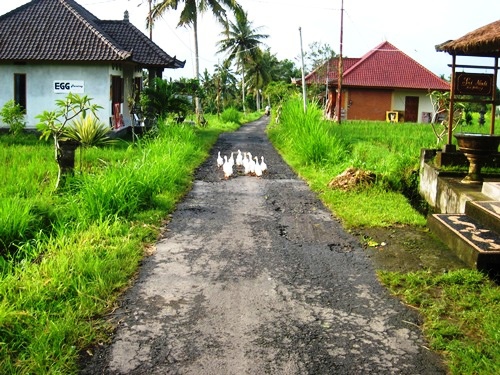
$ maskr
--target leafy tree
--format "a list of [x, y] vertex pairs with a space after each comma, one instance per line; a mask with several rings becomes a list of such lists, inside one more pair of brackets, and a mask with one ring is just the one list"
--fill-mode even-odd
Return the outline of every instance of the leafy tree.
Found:
[[306, 72], [311, 72], [322, 65], [328, 60], [337, 56], [337, 55], [328, 43], [313, 42], [309, 44], [308, 49], [304, 54], [304, 63]]
[[[180, 4], [184, 4], [181, 13], [179, 21], [177, 26], [185, 26], [192, 27], [194, 33], [195, 51], [195, 69], [196, 79], [200, 79], [199, 62], [198, 35], [198, 15], [210, 10], [215, 17], [217, 21], [226, 27], [226, 10], [234, 11], [241, 9], [240, 5], [234, 0], [162, 0], [154, 6], [147, 21], [154, 22], [166, 12], [170, 10], [176, 10]], [[202, 122], [202, 109], [199, 97], [195, 97], [195, 110], [198, 118], [198, 122]]]
[[222, 64], [215, 65], [215, 68], [213, 78], [216, 89], [217, 94], [216, 98], [217, 102], [217, 113], [219, 113], [229, 106], [234, 105], [238, 102], [239, 98], [237, 85], [238, 81], [231, 67], [231, 62], [228, 60], [224, 60]]
[[197, 94], [199, 90], [198, 80], [181, 80], [177, 82], [169, 81], [159, 78], [155, 78], [149, 86], [145, 87], [141, 95], [141, 105], [143, 113], [146, 119], [159, 118], [164, 118], [171, 114], [180, 117], [185, 117], [187, 113], [191, 110], [191, 103], [188, 98], [189, 95]]
[[297, 67], [293, 61], [287, 59], [283, 60], [279, 60], [273, 55], [271, 55], [270, 60], [270, 64], [273, 68], [271, 71], [271, 75], [272, 81], [281, 81], [285, 83], [291, 83], [292, 78], [296, 78], [301, 77], [301, 71], [299, 67]]
[[247, 72], [246, 73], [248, 78], [247, 80], [249, 88], [256, 100], [256, 110], [261, 110], [261, 92], [264, 87], [271, 81], [271, 73], [272, 67], [270, 59], [270, 54], [264, 52], [258, 47], [255, 54], [253, 58], [248, 64]]
[[229, 21], [226, 31], [221, 35], [224, 38], [217, 43], [219, 47], [218, 53], [227, 53], [227, 60], [234, 63], [235, 61], [242, 78], [241, 85], [242, 93], [243, 109], [245, 112], [245, 70], [250, 63], [255, 60], [258, 52], [257, 48], [262, 44], [262, 40], [267, 38], [268, 35], [259, 33], [260, 27], [254, 28], [252, 24], [248, 19], [247, 12], [239, 8], [235, 13], [235, 22]]

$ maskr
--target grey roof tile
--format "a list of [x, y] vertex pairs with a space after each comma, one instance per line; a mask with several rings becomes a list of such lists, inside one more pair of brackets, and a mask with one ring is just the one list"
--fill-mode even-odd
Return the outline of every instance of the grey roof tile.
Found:
[[147, 67], [181, 68], [185, 63], [170, 56], [128, 21], [102, 21], [73, 0], [32, 0], [32, 1], [1, 16], [0, 17], [0, 61], [22, 61], [97, 62], [120, 62], [129, 61]]

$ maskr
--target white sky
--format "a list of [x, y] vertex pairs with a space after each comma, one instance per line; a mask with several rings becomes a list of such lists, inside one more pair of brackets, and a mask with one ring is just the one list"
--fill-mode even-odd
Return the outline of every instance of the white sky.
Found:
[[[456, 39], [476, 29], [499, 19], [500, 15], [500, 0], [420, 0], [416, 1], [394, 0], [344, 0], [343, 43], [343, 57], [361, 57], [382, 42], [387, 41], [436, 74], [448, 77], [451, 73], [451, 56], [446, 53], [434, 51], [436, 45], [451, 39]], [[288, 59], [294, 61], [299, 68], [300, 44], [300, 26], [304, 52], [308, 50], [309, 43], [317, 42], [329, 44], [336, 53], [340, 53], [340, 25], [342, 0], [239, 0], [254, 28], [261, 27], [260, 32], [270, 36], [264, 41], [279, 60]], [[165, 70], [164, 78], [194, 77], [194, 38], [191, 28], [176, 28], [179, 16], [179, 11], [170, 13], [156, 23], [153, 32], [153, 39], [164, 51], [180, 60], [187, 60], [184, 69]], [[148, 0], [75, 0], [101, 20], [122, 20], [125, 9], [129, 11], [130, 21], [147, 35], [146, 20], [148, 9]], [[208, 13], [202, 16], [199, 27], [200, 71], [207, 69], [212, 74], [214, 65], [223, 60], [225, 56], [216, 56], [216, 42], [221, 39], [222, 28], [216, 23], [214, 17]], [[1, 0], [0, 7], [1, 15], [28, 2], [28, 0]], [[482, 65], [491, 65], [492, 59], [470, 61], [457, 59], [457, 63], [476, 63]]]

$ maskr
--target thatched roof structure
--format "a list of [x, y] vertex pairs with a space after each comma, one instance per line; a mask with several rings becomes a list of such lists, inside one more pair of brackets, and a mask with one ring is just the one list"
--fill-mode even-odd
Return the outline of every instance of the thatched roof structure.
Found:
[[500, 57], [500, 20], [498, 20], [472, 31], [461, 37], [455, 40], [451, 40], [435, 46], [437, 52], [447, 52], [452, 55], [474, 56], [495, 57]]

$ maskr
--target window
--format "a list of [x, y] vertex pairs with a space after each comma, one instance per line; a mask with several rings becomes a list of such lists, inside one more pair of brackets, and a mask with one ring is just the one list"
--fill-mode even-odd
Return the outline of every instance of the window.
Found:
[[19, 104], [26, 112], [26, 74], [14, 74], [14, 100], [16, 104]]

